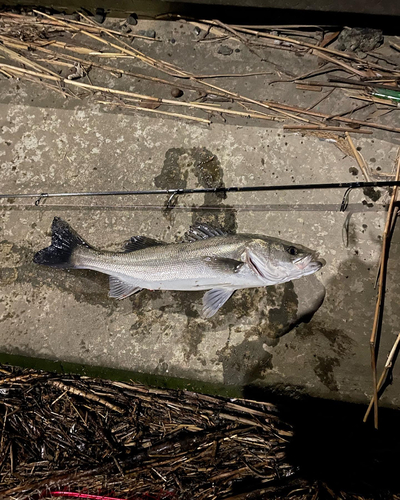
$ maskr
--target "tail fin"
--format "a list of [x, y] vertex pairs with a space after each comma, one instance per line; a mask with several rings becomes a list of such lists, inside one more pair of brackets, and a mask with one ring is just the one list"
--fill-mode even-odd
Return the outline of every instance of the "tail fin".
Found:
[[71, 268], [75, 267], [72, 258], [74, 250], [79, 246], [83, 246], [87, 248], [91, 248], [69, 225], [69, 224], [60, 218], [54, 217], [52, 225], [52, 240], [50, 246], [41, 250], [34, 255], [33, 262], [39, 264], [57, 268]]

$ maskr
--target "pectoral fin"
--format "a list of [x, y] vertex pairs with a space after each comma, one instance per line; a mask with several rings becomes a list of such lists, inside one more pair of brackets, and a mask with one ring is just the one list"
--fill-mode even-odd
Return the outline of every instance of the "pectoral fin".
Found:
[[211, 268], [215, 271], [233, 273], [237, 273], [241, 268], [244, 264], [243, 262], [233, 259], [221, 257], [208, 256], [203, 258], [203, 261]]
[[142, 290], [143, 289], [133, 284], [125, 282], [113, 276], [109, 276], [109, 287], [110, 285], [109, 297], [119, 299], [123, 299]]
[[236, 290], [231, 288], [215, 288], [206, 292], [203, 297], [203, 317], [209, 318], [216, 314], [216, 313], [225, 303], [232, 295]]

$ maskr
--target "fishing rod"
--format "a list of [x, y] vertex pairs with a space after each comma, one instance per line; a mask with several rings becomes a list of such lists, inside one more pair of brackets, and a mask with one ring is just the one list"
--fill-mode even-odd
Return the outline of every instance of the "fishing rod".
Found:
[[74, 192], [57, 192], [51, 193], [47, 192], [37, 193], [22, 193], [0, 194], [0, 199], [11, 198], [36, 198], [35, 204], [39, 204], [40, 201], [45, 198], [72, 197], [89, 197], [112, 196], [119, 196], [162, 195], [170, 195], [169, 204], [174, 197], [187, 194], [228, 193], [279, 191], [310, 190], [321, 190], [347, 188], [347, 192], [353, 189], [376, 187], [376, 188], [400, 186], [400, 181], [392, 181], [345, 182], [333, 183], [307, 184], [270, 185], [254, 186], [242, 186], [194, 188], [184, 188], [166, 189], [102, 191]]

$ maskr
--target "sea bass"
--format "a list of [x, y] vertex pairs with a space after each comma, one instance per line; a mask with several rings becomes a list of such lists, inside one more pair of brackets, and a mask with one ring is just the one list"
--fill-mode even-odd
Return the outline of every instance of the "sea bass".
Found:
[[59, 218], [54, 218], [52, 225], [52, 244], [36, 253], [33, 260], [35, 263], [57, 268], [80, 269], [89, 269], [109, 275], [110, 290], [109, 297], [123, 299], [144, 289], [159, 290], [194, 291], [208, 290], [203, 297], [203, 315], [208, 318], [213, 316], [233, 294], [238, 289], [269, 286], [290, 281], [316, 272], [325, 264], [316, 252], [300, 245], [290, 243], [277, 238], [254, 234], [231, 234], [206, 224], [201, 224], [191, 227], [183, 242], [170, 244], [143, 236], [133, 236], [125, 245], [122, 252], [101, 251], [91, 246], [72, 229], [68, 223]]

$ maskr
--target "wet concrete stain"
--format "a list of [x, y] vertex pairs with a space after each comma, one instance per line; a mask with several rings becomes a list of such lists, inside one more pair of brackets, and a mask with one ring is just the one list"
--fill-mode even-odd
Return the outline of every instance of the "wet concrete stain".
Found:
[[248, 328], [245, 335], [248, 338], [255, 335], [272, 338], [277, 338], [286, 333], [293, 327], [297, 320], [298, 304], [298, 297], [294, 290], [293, 282], [280, 284], [263, 288], [245, 289], [237, 291], [224, 307], [223, 312], [226, 314], [230, 312], [239, 320], [247, 318], [256, 312], [257, 317], [256, 324]]
[[[270, 324], [275, 326], [275, 330], [271, 336], [275, 338], [280, 336], [287, 331], [288, 328], [292, 328], [297, 323], [298, 317], [298, 297], [294, 290], [293, 282], [290, 282], [283, 284], [283, 292], [281, 298], [276, 295], [274, 296], [279, 300], [275, 300], [276, 306], [270, 309], [268, 313], [268, 317]], [[276, 288], [280, 286], [276, 284], [275, 290], [270, 290], [270, 292], [276, 291]], [[272, 302], [270, 297], [270, 303]]]
[[355, 167], [350, 167], [349, 169], [349, 173], [350, 173], [355, 176], [358, 175], [359, 172], [357, 168]]
[[223, 364], [224, 382], [231, 385], [240, 385], [238, 386], [248, 385], [258, 379], [262, 379], [267, 371], [273, 369], [272, 354], [264, 350], [262, 338], [254, 340], [246, 340], [235, 346], [226, 346], [217, 353], [218, 359]]
[[317, 363], [314, 367], [314, 371], [317, 376], [322, 383], [330, 390], [334, 392], [338, 392], [339, 388], [334, 376], [334, 368], [340, 366], [340, 363], [338, 359], [333, 357], [328, 357], [316, 356]]
[[[235, 233], [237, 229], [236, 212], [231, 206], [223, 203], [226, 198], [226, 193], [206, 193], [204, 196], [203, 210], [193, 214], [192, 219], [193, 224], [201, 222], [206, 222], [212, 225], [223, 228], [230, 233]], [[223, 179], [223, 170], [217, 156], [205, 148], [193, 148], [192, 153], [194, 160], [194, 173], [200, 185], [205, 188], [214, 188], [225, 187]], [[204, 207], [216, 206], [221, 207], [221, 210], [208, 210]]]
[[314, 320], [307, 328], [297, 332], [297, 336], [304, 340], [308, 338], [321, 336], [328, 340], [331, 351], [340, 358], [344, 359], [351, 356], [356, 345], [355, 341], [351, 337], [341, 330], [334, 328], [329, 328], [320, 322]]
[[154, 180], [156, 187], [163, 189], [183, 189], [187, 187], [187, 181], [189, 173], [189, 165], [187, 161], [183, 162], [182, 160], [187, 151], [182, 148], [171, 148], [166, 152], [163, 166], [160, 174]]
[[[329, 311], [340, 307], [342, 320], [347, 329], [351, 333], [354, 324], [369, 331], [374, 312], [375, 292], [373, 285], [374, 276], [370, 275], [367, 265], [359, 258], [352, 258], [340, 264], [337, 274], [326, 285], [328, 293], [325, 309], [326, 314], [322, 319], [314, 320], [305, 328], [301, 328], [296, 331], [296, 335], [302, 342], [308, 341], [311, 349], [316, 350], [312, 363], [313, 370], [319, 381], [332, 391], [338, 391], [338, 384], [335, 378], [335, 368], [340, 367], [342, 363], [349, 363], [353, 357], [365, 356], [365, 364], [369, 366], [369, 348], [359, 348], [365, 341], [364, 337], [357, 341], [341, 328], [331, 324]], [[366, 284], [355, 294], [354, 289], [361, 286], [362, 278]], [[362, 295], [362, 302], [366, 307], [360, 307], [360, 295]], [[323, 350], [324, 356], [319, 355]]]
[[290, 331], [300, 322], [309, 321], [310, 317], [298, 317], [298, 297], [294, 289], [293, 282], [268, 287], [243, 290], [238, 291], [225, 308], [230, 308], [232, 314], [230, 321], [231, 328], [238, 328], [242, 321], [244, 326], [244, 339], [240, 344], [231, 346], [228, 341], [226, 346], [218, 352], [218, 360], [222, 363], [224, 380], [225, 384], [233, 384], [246, 385], [250, 384], [258, 379], [262, 379], [267, 371], [273, 369], [272, 354], [264, 350], [264, 345], [273, 346], [279, 344], [279, 338]]
[[[154, 180], [156, 186], [161, 189], [181, 189], [189, 187], [219, 188], [225, 186], [223, 178], [223, 170], [217, 156], [206, 148], [195, 147], [193, 148], [171, 148], [166, 153], [162, 169], [160, 175], [156, 176]], [[230, 206], [222, 202], [226, 197], [226, 193], [205, 193], [203, 203], [198, 210], [193, 209], [192, 224], [204, 222], [223, 228], [231, 232], [236, 232], [237, 227], [236, 218], [236, 211]], [[176, 201], [176, 197], [168, 206], [168, 199], [164, 202], [165, 208], [163, 213], [166, 218], [171, 221], [174, 214], [172, 205]], [[197, 187], [188, 184], [191, 175], [197, 180]], [[211, 206], [215, 208], [209, 210], [205, 208]]]
[[363, 188], [363, 191], [364, 195], [371, 199], [373, 202], [377, 202], [381, 197], [381, 193], [379, 190], [372, 187], [365, 187], [367, 188]]
[[341, 365], [342, 360], [346, 360], [352, 357], [356, 344], [352, 338], [344, 332], [338, 329], [332, 329], [328, 328], [319, 321], [314, 321], [307, 329], [297, 332], [297, 336], [303, 341], [310, 337], [325, 338], [329, 343], [329, 354], [323, 357], [315, 355], [315, 362], [313, 368], [314, 372], [320, 381], [331, 391], [338, 391], [338, 386], [334, 374], [334, 368]]

